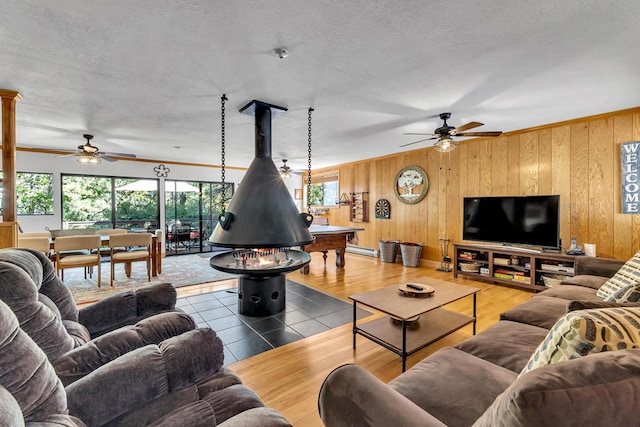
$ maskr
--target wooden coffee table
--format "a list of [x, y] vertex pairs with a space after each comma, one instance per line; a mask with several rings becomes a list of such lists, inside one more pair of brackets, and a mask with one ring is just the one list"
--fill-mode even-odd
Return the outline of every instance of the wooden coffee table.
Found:
[[[402, 357], [402, 371], [406, 371], [406, 360], [408, 356], [451, 333], [471, 323], [473, 324], [473, 334], [476, 334], [476, 295], [480, 289], [435, 279], [422, 279], [411, 282], [420, 285], [427, 285], [435, 288], [435, 293], [431, 296], [420, 297], [402, 296], [398, 289], [400, 285], [394, 285], [349, 296], [353, 303], [353, 348], [356, 349], [356, 334], [361, 335], [397, 354]], [[442, 308], [445, 305], [473, 294], [473, 316], [468, 316]], [[388, 314], [383, 317], [357, 325], [356, 320], [356, 309], [357, 303]], [[418, 320], [411, 320], [419, 316]]]

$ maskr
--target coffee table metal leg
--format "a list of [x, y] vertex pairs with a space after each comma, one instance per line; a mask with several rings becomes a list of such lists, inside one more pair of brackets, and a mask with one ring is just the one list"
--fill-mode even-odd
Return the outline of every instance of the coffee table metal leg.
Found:
[[354, 299], [353, 306], [353, 349], [357, 348], [356, 347], [356, 302]]
[[473, 319], [474, 317], [473, 324], [473, 335], [477, 334], [476, 333], [477, 318], [476, 317], [476, 307], [477, 293], [474, 293], [473, 296]]
[[407, 323], [404, 319], [401, 321], [402, 325], [402, 352], [401, 356], [402, 360], [402, 372], [405, 372], [406, 368], [406, 361], [407, 357], [406, 346], [406, 327]]

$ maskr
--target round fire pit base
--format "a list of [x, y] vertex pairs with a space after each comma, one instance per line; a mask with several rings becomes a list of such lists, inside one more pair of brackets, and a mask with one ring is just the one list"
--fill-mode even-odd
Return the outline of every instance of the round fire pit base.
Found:
[[239, 314], [256, 317], [267, 316], [279, 313], [285, 309], [286, 276], [283, 273], [275, 276], [241, 276], [238, 280], [238, 310]]

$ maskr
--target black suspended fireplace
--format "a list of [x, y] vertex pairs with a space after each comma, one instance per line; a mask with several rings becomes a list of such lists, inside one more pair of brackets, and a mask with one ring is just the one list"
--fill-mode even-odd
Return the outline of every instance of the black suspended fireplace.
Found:
[[254, 100], [242, 108], [239, 112], [255, 115], [255, 157], [224, 214], [220, 216], [219, 221], [209, 240], [216, 245], [234, 249], [210, 258], [211, 267], [226, 272], [240, 275], [238, 282], [238, 309], [240, 314], [252, 316], [262, 316], [274, 314], [284, 310], [286, 298], [286, 273], [306, 266], [312, 260], [308, 253], [293, 248], [313, 242], [314, 238], [308, 229], [313, 219], [312, 215], [299, 212], [271, 157], [271, 115], [286, 112], [285, 108]]

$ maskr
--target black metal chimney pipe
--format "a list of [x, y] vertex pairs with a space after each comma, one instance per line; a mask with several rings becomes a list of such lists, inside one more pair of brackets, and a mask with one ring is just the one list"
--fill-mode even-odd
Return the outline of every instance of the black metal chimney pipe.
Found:
[[259, 101], [253, 100], [239, 111], [242, 113], [255, 115], [255, 157], [228, 206], [227, 212], [219, 218], [219, 222], [209, 240], [214, 244], [225, 247], [240, 248], [259, 248], [299, 246], [311, 243], [315, 240], [308, 229], [314, 216], [299, 212], [271, 157], [271, 118], [274, 113], [287, 111], [287, 109]]

